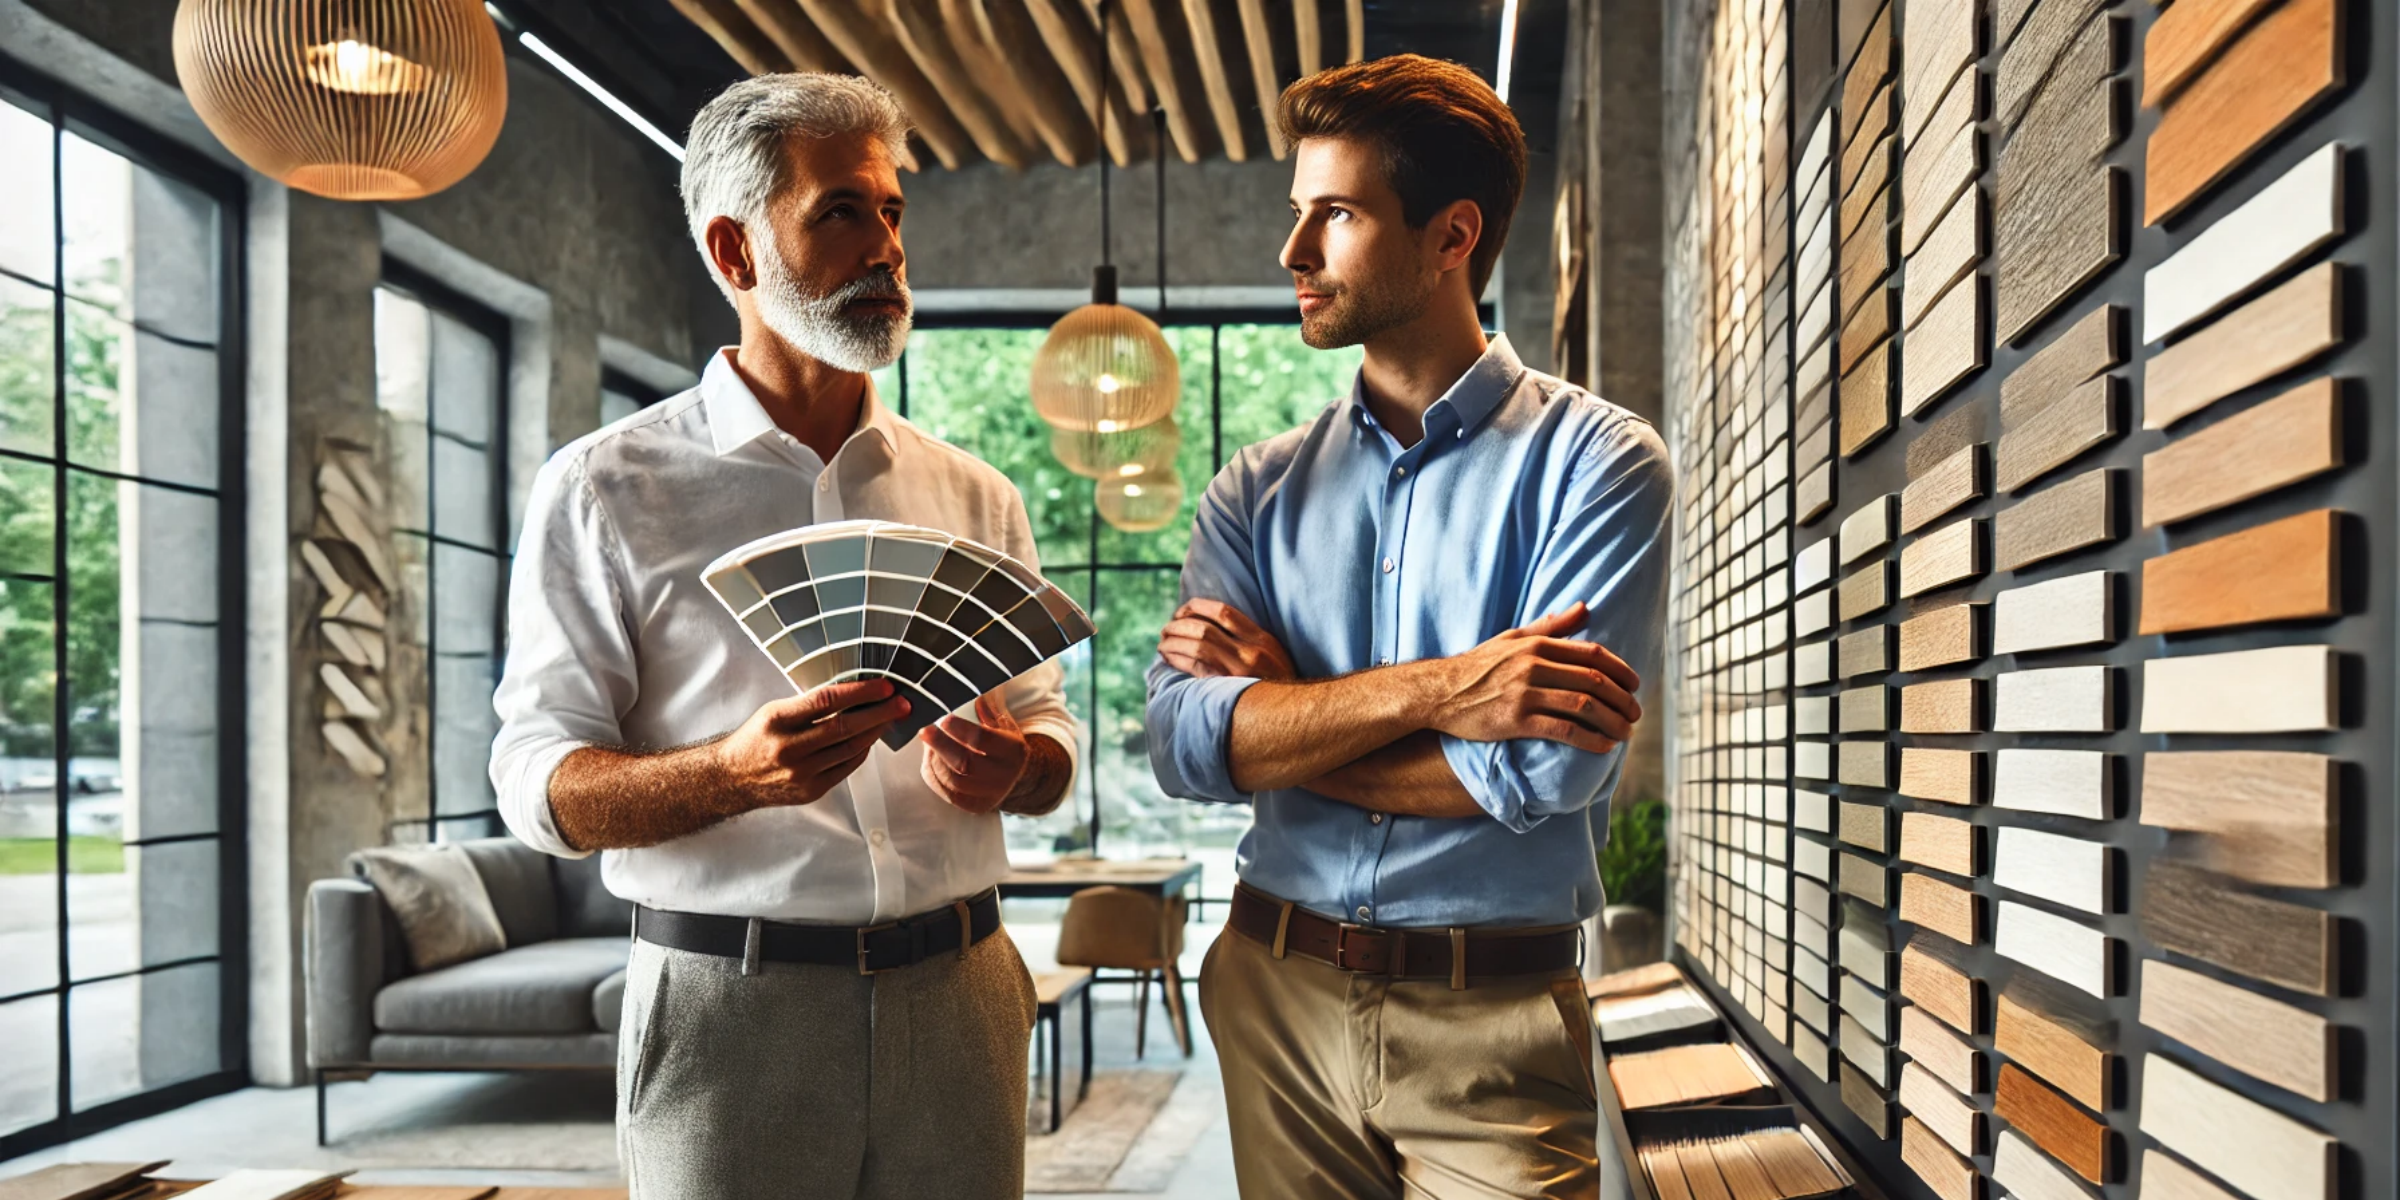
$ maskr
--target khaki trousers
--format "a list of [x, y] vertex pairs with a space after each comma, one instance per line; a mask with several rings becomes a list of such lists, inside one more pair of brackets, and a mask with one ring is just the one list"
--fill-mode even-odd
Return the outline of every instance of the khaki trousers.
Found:
[[619, 1146], [632, 1200], [941, 1199], [1011, 1200], [1023, 1196], [1028, 1043], [1037, 1005], [1030, 975], [1004, 929], [971, 948], [868, 978], [850, 967], [765, 963], [759, 975], [744, 977], [740, 961], [635, 942], [628, 970], [617, 1072]]
[[1228, 928], [1211, 946], [1199, 980], [1200, 1002], [1221, 1063], [1239, 1188], [1247, 1200], [1366, 1200], [1372, 1198], [1597, 1197], [1597, 1097], [1591, 1075], [1591, 1024], [1576, 974], [1479, 981], [1455, 992], [1445, 980], [1407, 980], [1353, 974], [1293, 953], [1278, 961], [1267, 947]]

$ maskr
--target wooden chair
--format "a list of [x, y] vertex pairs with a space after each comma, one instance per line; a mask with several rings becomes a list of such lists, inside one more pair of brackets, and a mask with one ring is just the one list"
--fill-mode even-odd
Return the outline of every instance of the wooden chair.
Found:
[[1193, 1051], [1184, 985], [1177, 961], [1183, 948], [1187, 901], [1180, 895], [1166, 897], [1125, 887], [1107, 886], [1084, 889], [1072, 895], [1062, 922], [1056, 958], [1061, 965], [1137, 971], [1137, 1057], [1145, 1050], [1149, 984], [1153, 972], [1160, 974], [1163, 998], [1179, 1048], [1187, 1058]]
[[[1047, 1132], [1057, 1132], [1065, 1115], [1088, 1094], [1092, 1074], [1091, 969], [1076, 967], [1036, 974], [1037, 1014], [1033, 1058], [1038, 1081], [1046, 1086], [1048, 1109]], [[1068, 1041], [1064, 1027], [1067, 1014], [1074, 1011], [1079, 1034], [1079, 1079], [1073, 1102], [1066, 1101], [1065, 1047]]]

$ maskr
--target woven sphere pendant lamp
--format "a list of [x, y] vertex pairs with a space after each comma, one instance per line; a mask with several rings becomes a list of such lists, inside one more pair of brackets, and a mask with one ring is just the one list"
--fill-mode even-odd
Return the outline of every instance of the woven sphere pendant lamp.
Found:
[[1162, 529], [1175, 519], [1182, 507], [1185, 492], [1181, 480], [1172, 469], [1128, 475], [1115, 475], [1095, 481], [1095, 503], [1101, 518], [1114, 528], [1127, 533], [1145, 533]]
[[1172, 471], [1181, 446], [1180, 429], [1172, 416], [1135, 429], [1108, 433], [1059, 429], [1052, 430], [1051, 447], [1054, 458], [1075, 474], [1094, 479]]
[[246, 164], [296, 189], [341, 200], [404, 200], [430, 195], [456, 183], [484, 159], [499, 134], [507, 105], [506, 67], [498, 31], [480, 0], [180, 0], [172, 42], [178, 77], [205, 125]]

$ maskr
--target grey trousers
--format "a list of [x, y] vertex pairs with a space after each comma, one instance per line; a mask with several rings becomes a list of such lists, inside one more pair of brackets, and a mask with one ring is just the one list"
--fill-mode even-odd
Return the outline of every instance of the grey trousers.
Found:
[[760, 975], [743, 977], [740, 961], [634, 942], [627, 978], [617, 1071], [619, 1148], [633, 1200], [749, 1200], [753, 1198], [1015, 1198], [1023, 1196], [1029, 1040], [1037, 1005], [1030, 975], [1004, 929], [969, 950], [867, 978], [846, 967], [766, 963]]

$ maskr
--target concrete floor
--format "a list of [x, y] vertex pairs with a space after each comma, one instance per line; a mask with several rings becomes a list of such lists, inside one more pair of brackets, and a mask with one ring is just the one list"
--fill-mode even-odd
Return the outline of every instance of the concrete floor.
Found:
[[[314, 1160], [314, 1095], [311, 1089], [249, 1088], [0, 1164], [0, 1179], [58, 1162], [172, 1158], [178, 1163], [167, 1174], [204, 1178], [241, 1166], [279, 1166]], [[498, 1102], [512, 1105], [511, 1118], [538, 1121], [608, 1120], [613, 1082], [602, 1074], [544, 1075], [530, 1086], [524, 1078], [475, 1074], [392, 1074], [334, 1086], [330, 1107], [337, 1141], [345, 1128], [438, 1125], [446, 1114], [483, 1112]], [[1152, 988], [1147, 1053], [1134, 1055], [1133, 987], [1111, 984], [1096, 995], [1095, 1062], [1100, 1069], [1142, 1063], [1162, 1067], [1180, 1060], [1156, 988]], [[565, 1187], [621, 1186], [617, 1172], [375, 1169], [354, 1176], [359, 1183], [442, 1185], [467, 1183]], [[1235, 1194], [1229, 1137], [1222, 1117], [1213, 1122], [1162, 1194], [1165, 1200], [1222, 1200]], [[1011, 904], [1008, 928], [1035, 969], [1052, 961], [1057, 932], [1055, 906]], [[1191, 986], [1195, 1052], [1185, 1069], [1212, 1073], [1218, 1070]], [[1219, 926], [1191, 926], [1183, 962], [1191, 979]]]

